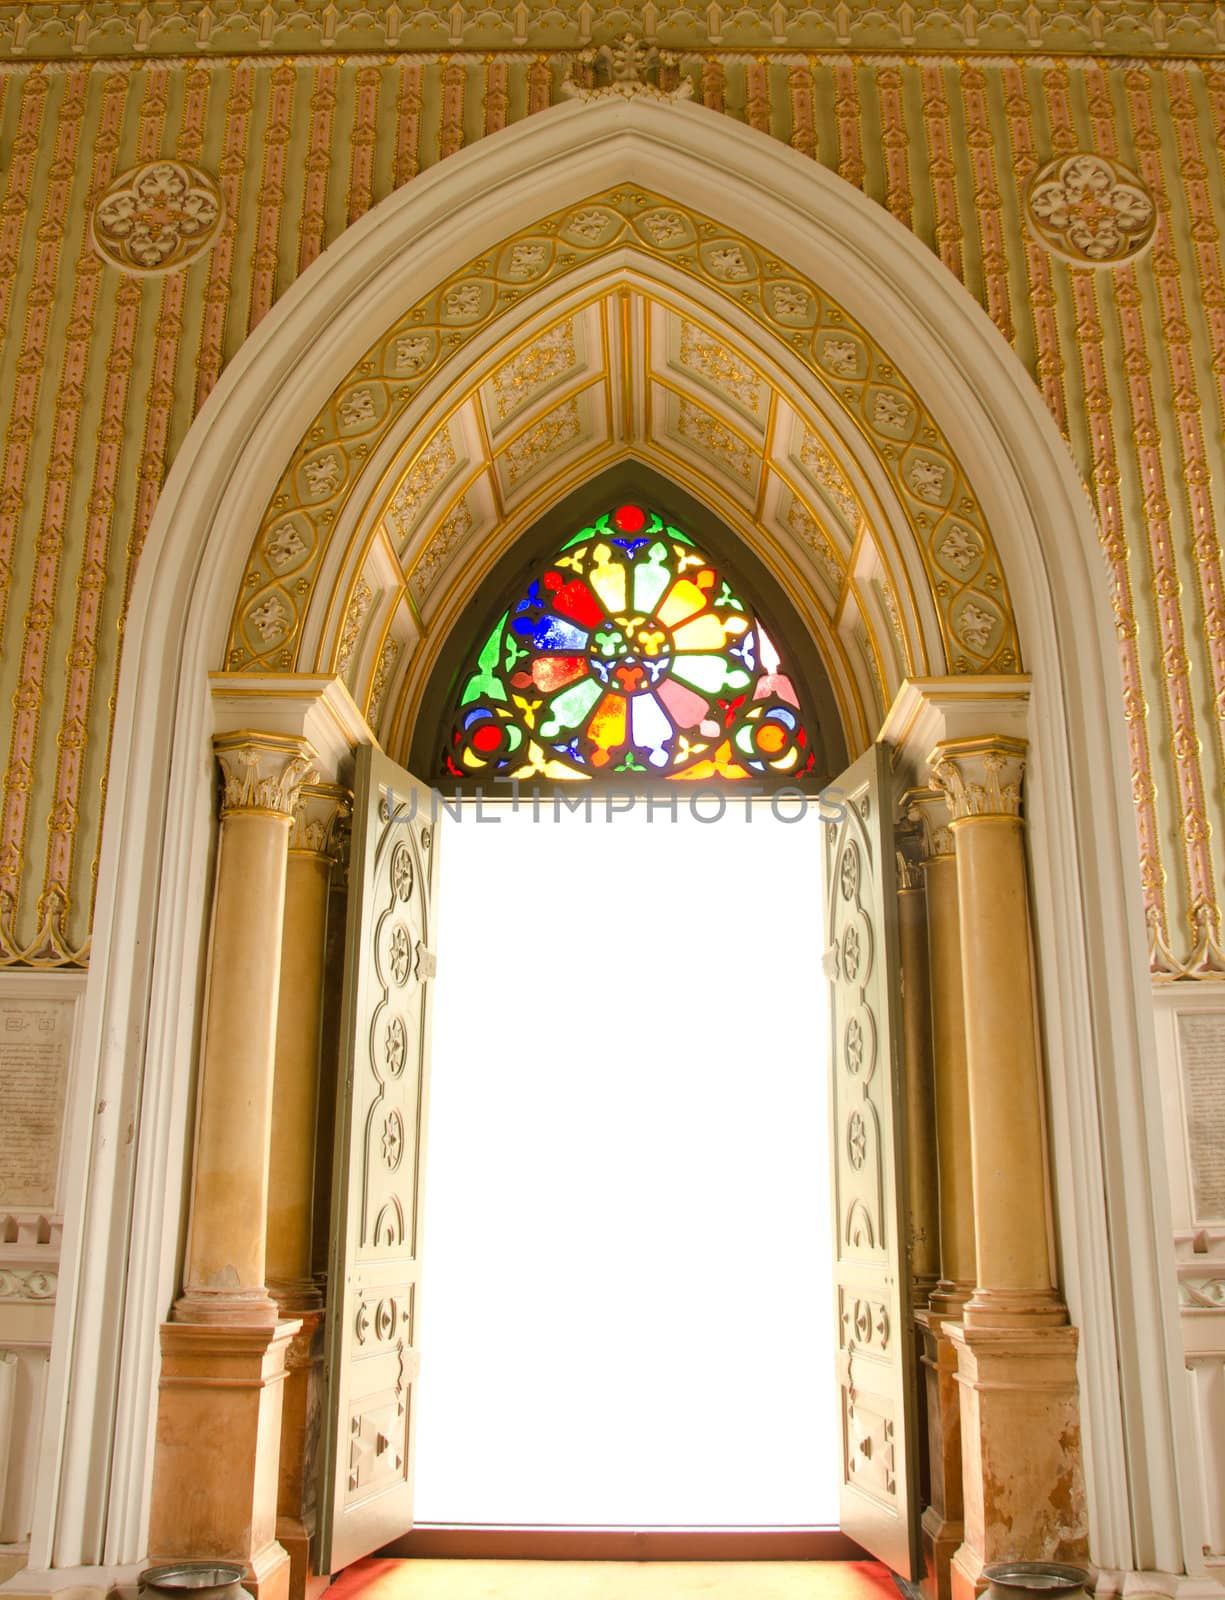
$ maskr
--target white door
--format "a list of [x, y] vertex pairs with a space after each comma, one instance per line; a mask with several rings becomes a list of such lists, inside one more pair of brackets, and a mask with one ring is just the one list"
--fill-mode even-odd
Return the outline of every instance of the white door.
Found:
[[878, 743], [865, 753], [827, 792], [826, 814], [841, 813], [826, 824], [825, 852], [827, 907], [825, 968], [831, 991], [831, 1119], [838, 1403], [840, 1419], [840, 1518], [843, 1531], [907, 1580], [917, 1578], [918, 1444], [914, 1423], [916, 1386], [904, 1234], [905, 1184], [899, 1181], [898, 1157], [906, 1148], [904, 1136], [895, 861], [888, 748]]
[[424, 1131], [427, 1100], [437, 846], [428, 789], [369, 746], [358, 750], [349, 881], [329, 1266], [325, 1404], [316, 1571], [332, 1573], [408, 1530], [412, 1520], [413, 1443]]

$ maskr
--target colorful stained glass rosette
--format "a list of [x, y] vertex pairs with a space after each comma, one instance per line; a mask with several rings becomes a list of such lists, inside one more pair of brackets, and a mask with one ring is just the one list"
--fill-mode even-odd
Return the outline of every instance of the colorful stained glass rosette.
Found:
[[451, 724], [444, 769], [451, 776], [579, 781], [634, 772], [675, 780], [797, 779], [811, 772], [815, 763], [795, 692], [759, 619], [686, 535], [638, 505], [626, 503], [572, 537], [493, 628], [466, 673]]

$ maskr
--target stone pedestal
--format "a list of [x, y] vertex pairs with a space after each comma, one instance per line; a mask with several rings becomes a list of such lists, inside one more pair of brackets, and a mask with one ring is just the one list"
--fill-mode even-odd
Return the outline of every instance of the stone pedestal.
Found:
[[921, 1341], [921, 1379], [926, 1399], [929, 1494], [920, 1525], [923, 1568], [920, 1585], [927, 1600], [951, 1600], [951, 1562], [964, 1536], [962, 1480], [960, 1394], [957, 1381], [957, 1353], [944, 1318], [929, 1308], [915, 1315]]
[[288, 1320], [273, 1327], [170, 1323], [161, 1328], [162, 1363], [149, 1539], [150, 1563], [212, 1558], [239, 1562], [246, 1568], [246, 1586], [258, 1600], [288, 1600], [290, 1558], [277, 1539], [278, 1455], [286, 1356], [300, 1323]]
[[963, 1448], [964, 1540], [952, 1560], [951, 1600], [971, 1600], [982, 1587], [983, 1566], [1008, 1559], [1047, 1560], [1084, 1565], [1088, 1557], [1087, 1513], [1082, 1470], [1076, 1357], [1077, 1333], [1073, 1328], [982, 1329], [953, 1326], [949, 1334], [957, 1354]]
[[300, 1315], [300, 1327], [288, 1346], [281, 1421], [276, 1536], [290, 1558], [289, 1600], [302, 1600], [311, 1578], [310, 1541], [315, 1525], [317, 1484], [315, 1475], [322, 1401], [322, 1340], [324, 1313], [322, 1308]]

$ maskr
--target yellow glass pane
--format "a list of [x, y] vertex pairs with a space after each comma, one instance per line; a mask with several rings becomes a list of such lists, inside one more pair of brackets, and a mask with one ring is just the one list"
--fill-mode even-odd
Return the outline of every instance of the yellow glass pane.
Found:
[[674, 644], [678, 651], [722, 650], [726, 644], [726, 633], [723, 625], [715, 615], [708, 613], [692, 620], [677, 628], [674, 634]]

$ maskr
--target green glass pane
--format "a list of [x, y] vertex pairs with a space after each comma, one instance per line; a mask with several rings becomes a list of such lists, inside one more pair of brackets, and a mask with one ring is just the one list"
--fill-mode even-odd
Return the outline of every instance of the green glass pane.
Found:
[[600, 682], [588, 678], [564, 690], [550, 702], [548, 714], [539, 726], [542, 738], [554, 738], [562, 731], [576, 728], [580, 726], [603, 691]]
[[506, 622], [508, 613], [504, 613], [490, 635], [478, 658], [478, 671], [469, 678], [461, 699], [461, 706], [467, 706], [483, 695], [504, 703], [509, 697], [498, 674], [501, 637], [501, 632]]
[[647, 615], [651, 614], [671, 581], [672, 573], [668, 564], [669, 550], [663, 542], [656, 542], [649, 549], [646, 560], [636, 563], [633, 570], [633, 604], [636, 611]]
[[732, 668], [722, 657], [713, 655], [679, 655], [674, 659], [673, 670], [676, 677], [709, 694], [717, 694], [727, 690], [747, 687], [750, 682], [750, 676], [740, 668]]

